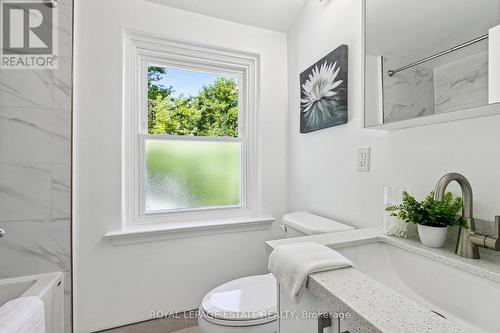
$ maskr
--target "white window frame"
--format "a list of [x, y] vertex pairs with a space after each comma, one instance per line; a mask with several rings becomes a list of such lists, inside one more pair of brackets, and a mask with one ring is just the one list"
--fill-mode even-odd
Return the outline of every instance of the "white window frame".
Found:
[[[255, 54], [199, 44], [175, 41], [148, 34], [133, 32], [124, 32], [124, 89], [123, 146], [123, 171], [122, 222], [124, 228], [140, 225], [179, 222], [192, 222], [206, 220], [255, 217], [260, 215], [260, 204], [258, 198], [260, 191], [260, 173], [257, 135], [259, 83], [258, 77], [259, 67], [259, 56]], [[146, 139], [191, 140], [241, 142], [241, 186], [240, 205], [232, 206], [185, 209], [150, 213], [146, 214], [144, 205], [145, 155], [144, 143]], [[150, 64], [172, 68], [222, 74], [237, 78], [239, 89], [239, 101], [238, 138], [222, 137], [200, 137], [163, 135], [148, 135], [147, 130], [147, 67]]]

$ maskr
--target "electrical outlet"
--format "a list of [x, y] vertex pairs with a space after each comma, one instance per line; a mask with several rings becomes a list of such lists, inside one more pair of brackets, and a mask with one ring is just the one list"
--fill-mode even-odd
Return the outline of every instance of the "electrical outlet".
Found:
[[357, 163], [357, 170], [363, 172], [369, 172], [370, 168], [370, 147], [361, 147], [363, 148], [358, 148]]

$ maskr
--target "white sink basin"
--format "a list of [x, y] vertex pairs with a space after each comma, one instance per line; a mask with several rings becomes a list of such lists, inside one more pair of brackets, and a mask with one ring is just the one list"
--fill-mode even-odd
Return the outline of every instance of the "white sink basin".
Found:
[[21, 297], [35, 296], [40, 298], [44, 303], [46, 330], [49, 333], [63, 333], [63, 274], [60, 272], [37, 275], [20, 277], [0, 280], [0, 306], [13, 299]]
[[498, 313], [500, 306], [500, 283], [489, 280], [476, 275], [387, 243], [377, 242], [335, 249], [353, 262], [358, 270], [402, 295], [409, 298], [433, 311], [438, 312], [467, 331], [474, 332], [499, 332]]

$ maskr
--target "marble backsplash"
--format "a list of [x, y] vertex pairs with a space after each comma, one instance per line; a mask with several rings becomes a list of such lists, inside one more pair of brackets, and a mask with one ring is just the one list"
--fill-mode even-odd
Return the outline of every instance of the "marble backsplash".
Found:
[[[475, 218], [475, 229], [477, 233], [484, 234], [494, 236], [495, 230], [495, 226], [494, 221], [485, 220], [483, 219]], [[452, 227], [448, 227], [448, 232], [446, 240], [446, 244], [451, 247], [454, 247], [457, 243], [459, 231], [460, 228], [457, 226]], [[411, 223], [408, 223], [407, 226], [407, 238], [419, 239], [418, 233], [417, 226]], [[480, 253], [487, 253], [491, 255], [496, 255], [500, 256], [500, 252], [496, 252], [488, 249], [480, 248]]]
[[59, 0], [59, 42], [59, 64], [56, 70], [0, 70], [0, 228], [6, 229], [6, 236], [0, 240], [0, 277], [3, 278], [59, 271], [65, 272], [65, 332], [71, 332], [71, 151], [71, 124], [72, 8], [72, 0]]

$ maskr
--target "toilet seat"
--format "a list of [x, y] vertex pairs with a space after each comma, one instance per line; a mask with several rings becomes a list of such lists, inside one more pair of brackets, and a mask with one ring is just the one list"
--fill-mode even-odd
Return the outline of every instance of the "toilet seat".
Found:
[[[216, 288], [206, 295], [200, 307], [198, 322], [201, 333], [278, 333], [277, 292], [277, 282], [272, 274], [257, 276], [251, 276], [228, 282]], [[355, 229], [352, 227], [329, 219], [305, 212], [296, 212], [284, 215], [283, 220], [288, 238], [325, 233], [329, 233]]]
[[276, 320], [277, 316], [277, 295], [276, 280], [272, 274], [265, 274], [267, 275], [251, 276], [227, 282], [214, 289], [205, 296], [200, 307], [200, 315], [207, 321], [217, 325], [237, 327], [252, 326], [265, 324]]

